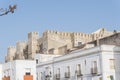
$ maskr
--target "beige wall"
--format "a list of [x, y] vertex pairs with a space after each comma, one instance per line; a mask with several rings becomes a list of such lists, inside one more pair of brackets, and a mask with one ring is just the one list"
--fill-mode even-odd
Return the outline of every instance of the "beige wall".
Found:
[[29, 58], [33, 58], [35, 54], [37, 49], [38, 49], [38, 41], [37, 41], [39, 37], [39, 33], [37, 32], [32, 32], [28, 33], [28, 54], [30, 55]]
[[15, 56], [16, 52], [16, 47], [15, 46], [12, 46], [8, 47], [7, 51], [7, 55], [5, 61], [7, 62], [8, 61], [12, 61]]
[[27, 42], [17, 42], [16, 45], [16, 58], [19, 59], [24, 59], [24, 49], [26, 48], [27, 44]]
[[[28, 33], [28, 41], [25, 43], [17, 43], [17, 51], [14, 51], [14, 55], [16, 52], [16, 54], [20, 54], [21, 56], [18, 58], [23, 59], [24, 56], [28, 56], [28, 59], [33, 59], [36, 53], [49, 54], [49, 50], [52, 49], [54, 49], [54, 54], [60, 54], [62, 55], [64, 51], [61, 51], [64, 49], [60, 48], [64, 46], [68, 47], [65, 49], [64, 50], [66, 50], [74, 48], [80, 46], [82, 44], [83, 44], [93, 41], [97, 39], [103, 38], [109, 36], [113, 34], [113, 32], [107, 31], [107, 30], [103, 28], [104, 29], [100, 29], [95, 32], [94, 32], [90, 34], [83, 33], [79, 32], [66, 32], [52, 31], [50, 30], [43, 32], [42, 36], [40, 37], [38, 32], [32, 32]], [[24, 51], [22, 50], [26, 49], [26, 53], [25, 54], [27, 55], [23, 55], [24, 53]], [[6, 59], [7, 58], [12, 56], [11, 55], [7, 55]], [[13, 52], [8, 52], [8, 54], [13, 54]], [[28, 45], [28, 50], [27, 48]]]

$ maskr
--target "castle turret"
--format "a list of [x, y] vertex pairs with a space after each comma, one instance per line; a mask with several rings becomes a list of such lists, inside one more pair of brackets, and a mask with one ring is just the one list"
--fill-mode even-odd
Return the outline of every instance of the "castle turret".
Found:
[[22, 42], [17, 42], [16, 45], [16, 58], [19, 59], [24, 59], [24, 49], [26, 49], [27, 44], [28, 43], [24, 41]]
[[7, 54], [5, 62], [6, 60], [6, 62], [14, 60], [15, 55], [16, 51], [16, 47], [14, 46], [9, 46], [7, 50]]
[[36, 54], [36, 52], [38, 49], [38, 43], [39, 33], [37, 32], [32, 32], [28, 33], [28, 53], [29, 59], [33, 59], [35, 54]]

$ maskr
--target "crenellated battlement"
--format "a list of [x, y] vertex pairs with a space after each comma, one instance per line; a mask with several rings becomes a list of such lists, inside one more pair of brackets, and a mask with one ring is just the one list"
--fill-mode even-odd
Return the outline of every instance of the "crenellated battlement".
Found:
[[[44, 37], [48, 35], [49, 33], [49, 37], [51, 34], [51, 36], [55, 35], [54, 36], [67, 37], [73, 36], [72, 37], [74, 36], [75, 37], [81, 38], [79, 37], [83, 38], [87, 38], [88, 39], [93, 38], [93, 36], [94, 34], [94, 37], [101, 36], [100, 34], [93, 33], [93, 34], [89, 34], [78, 32], [61, 32], [53, 30], [48, 30], [44, 32], [43, 35]], [[101, 31], [101, 33], [102, 33], [102, 32]]]
[[33, 40], [34, 38], [34, 40], [39, 38], [39, 32], [31, 32], [29, 33], [28, 34], [28, 38], [29, 40]]
[[48, 34], [51, 35], [60, 36], [65, 37], [69, 37], [71, 34], [71, 32], [61, 32], [53, 30], [48, 30], [44, 32], [43, 31], [43, 36], [48, 35]]
[[34, 34], [38, 35], [40, 33], [38, 32], [30, 32], [27, 34], [33, 34], [36, 35]]
[[88, 38], [86, 39], [91, 38], [92, 38], [92, 34], [80, 33], [78, 32], [76, 33], [77, 32], [73, 33], [73, 35], [79, 38], [81, 37], [84, 38]]
[[8, 49], [16, 49], [16, 46], [8, 46]]
[[34, 37], [35, 36], [39, 36], [39, 32], [31, 32], [29, 33], [28, 34], [28, 38]]
[[[80, 44], [84, 44], [91, 41], [97, 40], [99, 37], [99, 39], [107, 36], [113, 34], [112, 32], [105, 30], [107, 29], [101, 28], [103, 29], [100, 29], [94, 32], [89, 34], [80, 32], [64, 32], [53, 30], [47, 30], [44, 32], [43, 33], [41, 37], [39, 36], [39, 32], [29, 32], [28, 35], [28, 41], [18, 41], [16, 44], [16, 46], [9, 46], [8, 49], [8, 53], [9, 55], [7, 56], [19, 53], [23, 55], [23, 56], [20, 56], [23, 57], [24, 56], [25, 57], [27, 56], [22, 54], [28, 54], [30, 55], [26, 57], [28, 58], [31, 59], [35, 57], [33, 56], [37, 53], [35, 52], [39, 53], [37, 52], [45, 53], [47, 54], [49, 49], [55, 48], [56, 50], [60, 47], [66, 45], [67, 45], [67, 49], [69, 49], [82, 45]], [[27, 45], [27, 49], [26, 47]]]
[[18, 41], [15, 43], [20, 44], [18, 43], [26, 44], [28, 42], [26, 41]]
[[46, 32], [50, 34], [59, 34], [60, 32], [59, 31], [51, 30], [47, 30]]
[[61, 37], [62, 36], [65, 36], [66, 37], [71, 35], [71, 32], [60, 32]]

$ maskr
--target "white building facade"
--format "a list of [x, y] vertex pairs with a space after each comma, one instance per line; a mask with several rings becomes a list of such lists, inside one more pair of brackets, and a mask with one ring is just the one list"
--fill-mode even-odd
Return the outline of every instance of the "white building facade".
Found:
[[0, 64], [0, 80], [2, 80], [2, 64]]
[[8, 62], [2, 65], [3, 66], [2, 71], [3, 72], [2, 75], [2, 80], [36, 80], [36, 62], [31, 60], [16, 60], [14, 61]]
[[[53, 61], [53, 57], [54, 58], [62, 55], [57, 55], [43, 54], [37, 54], [35, 57], [37, 68], [36, 72], [37, 78], [37, 80], [46, 80], [44, 79], [49, 80], [53, 80], [54, 77], [52, 76], [53, 74], [53, 63], [52, 65]], [[46, 63], [47, 63], [47, 64], [46, 65]], [[42, 65], [39, 65], [40, 64]], [[44, 66], [44, 64], [45, 64], [45, 65]]]
[[61, 56], [53, 58], [52, 60], [42, 62], [38, 63], [37, 68], [37, 80], [120, 80], [120, 62], [120, 46], [110, 45], [102, 45], [100, 46], [99, 46], [91, 48], [79, 50], [74, 51], [66, 55]]

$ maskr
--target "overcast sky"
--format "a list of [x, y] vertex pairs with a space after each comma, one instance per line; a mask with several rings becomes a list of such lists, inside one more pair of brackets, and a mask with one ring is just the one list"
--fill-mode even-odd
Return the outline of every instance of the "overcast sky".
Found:
[[17, 4], [17, 8], [18, 7], [14, 14], [8, 13], [10, 14], [0, 17], [0, 62], [4, 62], [4, 58], [7, 52], [7, 47], [13, 45], [11, 46], [15, 46], [17, 41], [27, 41], [27, 36], [28, 32], [34, 31], [38, 31], [40, 34], [46, 30], [50, 29], [51, 30], [78, 32], [82, 32], [89, 33], [93, 32], [100, 28], [105, 28], [112, 31], [115, 29], [116, 30], [120, 30], [120, 0], [0, 0], [0, 7], [5, 8], [6, 8], [10, 5]]

